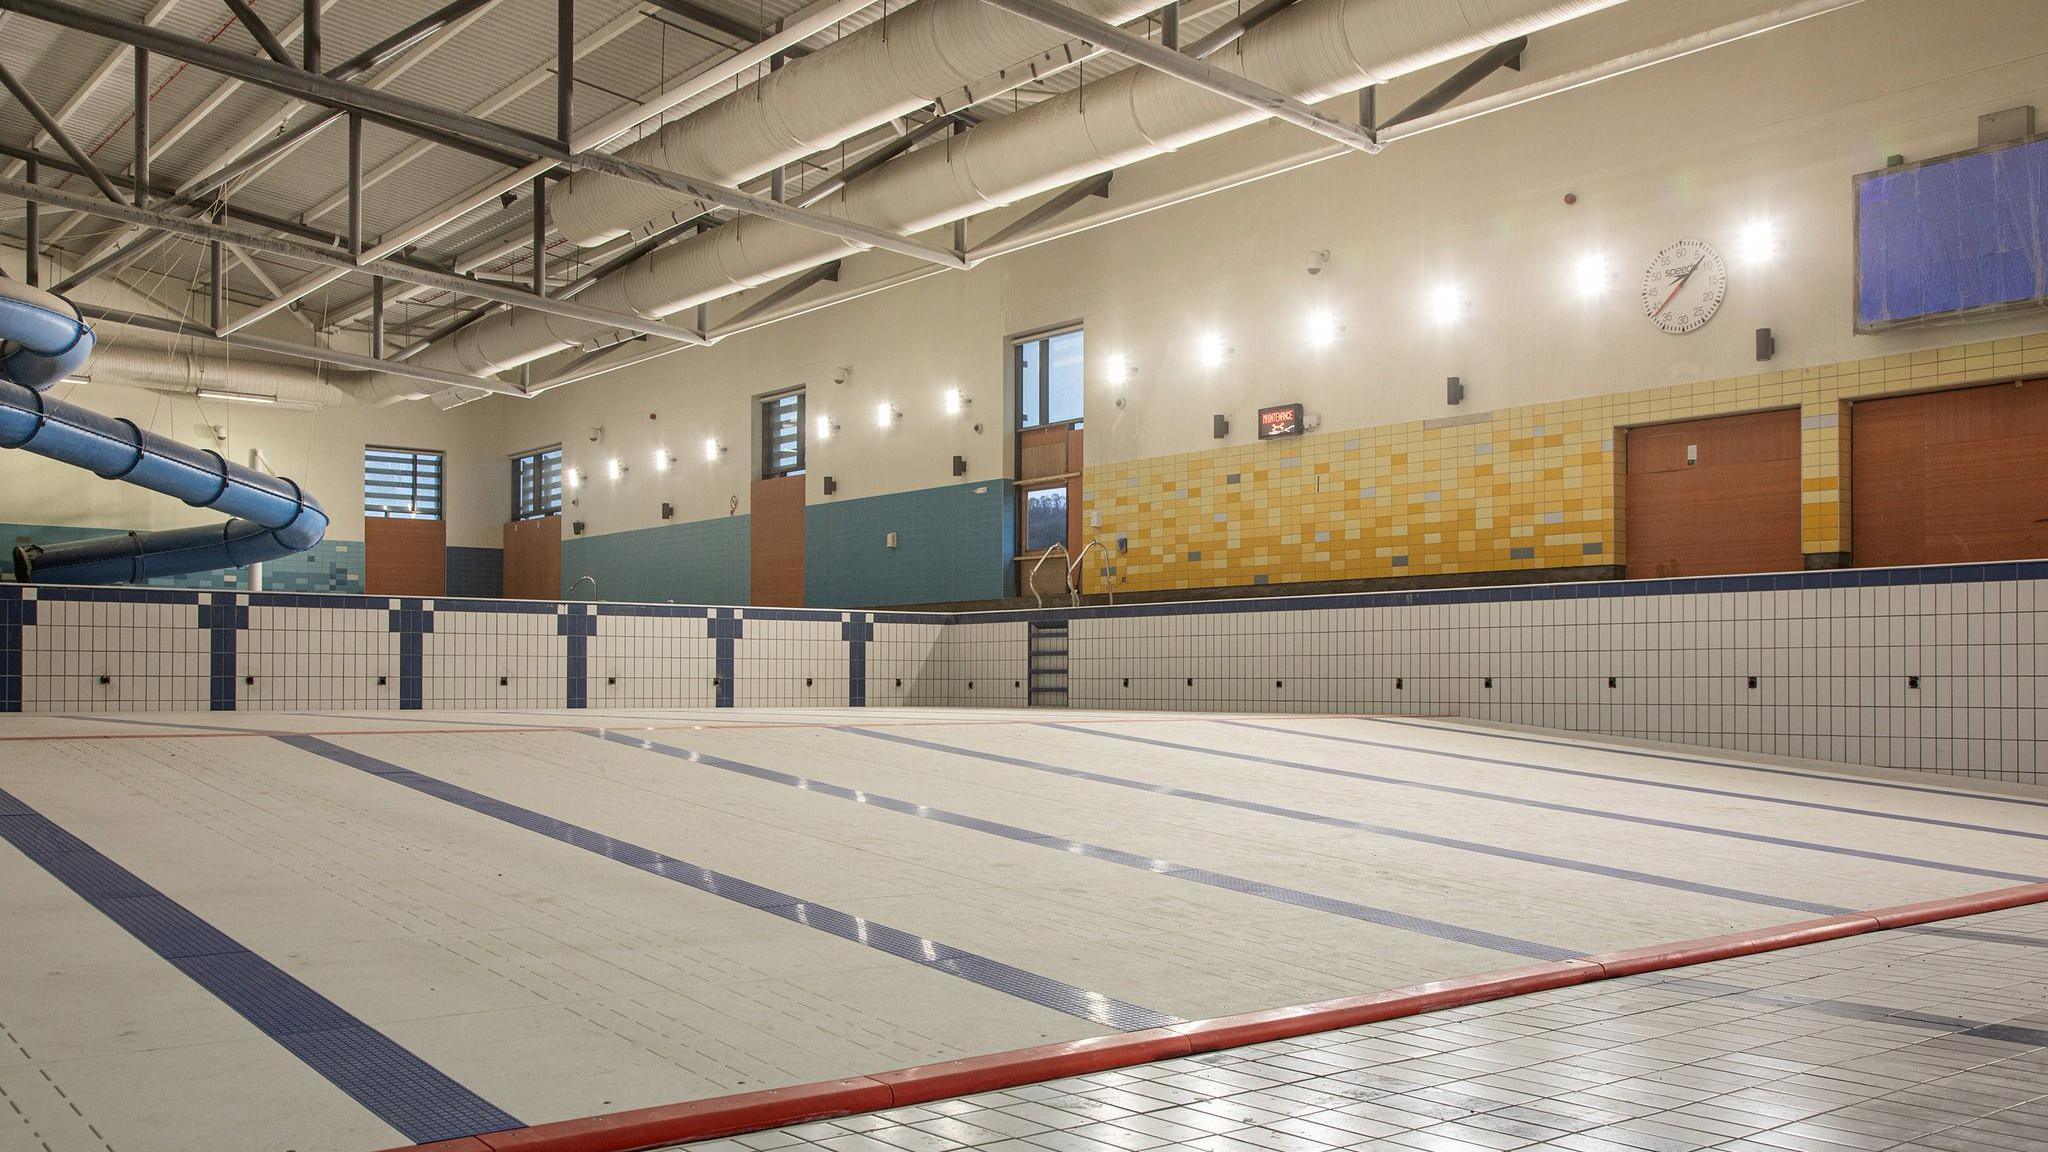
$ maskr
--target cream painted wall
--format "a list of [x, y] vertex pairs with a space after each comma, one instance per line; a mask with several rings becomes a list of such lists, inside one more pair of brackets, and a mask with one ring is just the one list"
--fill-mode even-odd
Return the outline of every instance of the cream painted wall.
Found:
[[[843, 427], [827, 444], [812, 443], [810, 501], [822, 502], [821, 476], [835, 475], [842, 499], [951, 483], [950, 455], [968, 455], [971, 479], [1008, 474], [1006, 337], [1078, 319], [1088, 327], [1088, 459], [1096, 463], [1210, 449], [1212, 413], [1230, 415], [1234, 442], [1248, 437], [1257, 406], [1300, 399], [1330, 429], [1445, 416], [1444, 377], [1462, 377], [1470, 411], [1754, 372], [1753, 329], [1775, 330], [1778, 369], [2040, 330], [2042, 315], [1865, 337], [1851, 335], [1851, 177], [1896, 152], [1915, 160], [1975, 146], [1977, 114], [2027, 102], [2048, 108], [2048, 27], [2037, 0], [1869, 0], [1855, 8], [1396, 144], [1377, 157], [1348, 155], [996, 259], [969, 273], [945, 273], [559, 390], [534, 403], [494, 400], [475, 406], [503, 414], [507, 449], [560, 441], [587, 478], [572, 512], [597, 533], [656, 525], [662, 499], [685, 521], [745, 510], [753, 457], [752, 396], [799, 384]], [[1534, 38], [1522, 73], [1500, 73], [1482, 91], [1507, 88], [1769, 9], [1753, 0], [1640, 0]], [[1120, 171], [1110, 201], [1089, 200], [1074, 219], [1165, 191], [1317, 154], [1322, 140], [1272, 123]], [[1732, 266], [1726, 307], [1703, 331], [1677, 338], [1652, 329], [1636, 301], [1641, 270], [1660, 245], [1687, 236], [1714, 242]], [[848, 262], [840, 284], [813, 291], [822, 299], [918, 272], [900, 257], [867, 255]], [[1604, 257], [1610, 278], [1597, 298], [1577, 295], [1569, 275], [1587, 252]], [[1767, 220], [1779, 243], [1767, 264], [1740, 259], [1741, 230]], [[1309, 348], [1303, 326], [1314, 309], [1330, 309], [1344, 327], [1333, 347]], [[1449, 326], [1430, 319], [1430, 294], [1456, 284], [1466, 311]], [[1197, 338], [1214, 330], [1233, 351], [1220, 369], [1198, 364]], [[1444, 70], [1397, 83], [1380, 101], [1391, 110], [1436, 80]], [[964, 417], [944, 417], [939, 396], [956, 385], [974, 399]], [[886, 433], [874, 428], [873, 407], [887, 397], [906, 415]], [[1109, 355], [1132, 365], [1125, 387], [1107, 384]], [[657, 444], [679, 455], [669, 474], [652, 469]], [[1331, 250], [1327, 271], [1306, 275], [1308, 253]], [[715, 464], [702, 458], [708, 435], [730, 448]], [[830, 383], [835, 365], [853, 366], [848, 384]], [[616, 482], [604, 470], [613, 456], [629, 470]]]

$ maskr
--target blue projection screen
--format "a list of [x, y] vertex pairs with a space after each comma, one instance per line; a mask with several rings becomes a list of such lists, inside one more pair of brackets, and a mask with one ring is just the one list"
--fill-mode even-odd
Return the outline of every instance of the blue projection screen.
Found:
[[1856, 176], [1856, 331], [1865, 332], [1960, 315], [2048, 304], [2048, 160], [2048, 136], [1918, 164]]

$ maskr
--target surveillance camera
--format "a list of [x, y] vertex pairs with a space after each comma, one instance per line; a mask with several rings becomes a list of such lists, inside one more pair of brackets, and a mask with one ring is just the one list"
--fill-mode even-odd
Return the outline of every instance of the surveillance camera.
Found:
[[594, 443], [599, 441], [603, 438], [604, 430], [602, 426], [594, 426], [589, 429], [588, 436], [588, 440]]
[[1330, 250], [1316, 250], [1309, 254], [1306, 271], [1311, 276], [1318, 275], [1328, 263], [1331, 255]]
[[228, 431], [225, 425], [213, 425], [211, 429], [216, 442], [225, 442], [228, 438]]
[[844, 385], [850, 379], [851, 369], [848, 365], [835, 368], [832, 381], [836, 384]]

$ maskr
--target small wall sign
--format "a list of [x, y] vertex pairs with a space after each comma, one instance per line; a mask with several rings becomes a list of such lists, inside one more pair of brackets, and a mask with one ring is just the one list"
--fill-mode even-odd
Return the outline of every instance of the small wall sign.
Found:
[[1304, 431], [1304, 419], [1303, 404], [1296, 403], [1263, 408], [1258, 411], [1258, 422], [1257, 439], [1262, 440], [1301, 435]]

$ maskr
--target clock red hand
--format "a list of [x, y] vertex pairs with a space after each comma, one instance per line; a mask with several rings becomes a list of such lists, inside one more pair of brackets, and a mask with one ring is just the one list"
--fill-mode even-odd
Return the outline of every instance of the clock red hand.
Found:
[[1652, 318], [1659, 316], [1672, 301], [1689, 280], [1691, 275], [1695, 273], [1700, 265], [1697, 261], [1679, 279], [1670, 293], [1662, 304], [1651, 314]]

